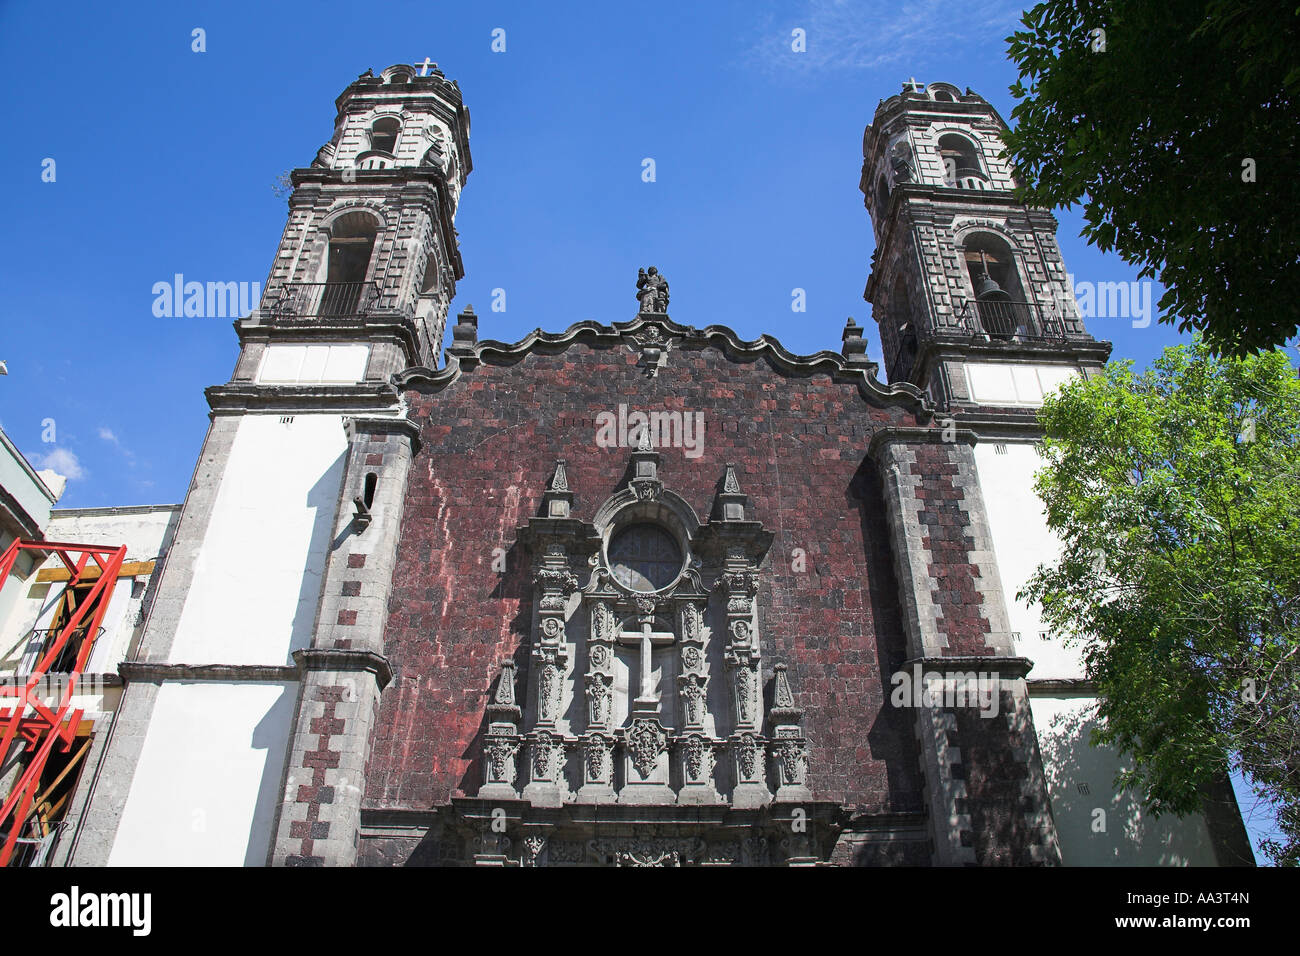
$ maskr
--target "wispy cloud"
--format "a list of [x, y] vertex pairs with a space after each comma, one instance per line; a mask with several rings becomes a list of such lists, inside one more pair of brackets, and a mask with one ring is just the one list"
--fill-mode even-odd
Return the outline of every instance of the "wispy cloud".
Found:
[[31, 462], [39, 470], [49, 469], [65, 477], [71, 481], [84, 479], [88, 474], [81, 464], [76, 454], [67, 448], [54, 447], [47, 454], [31, 456]]
[[134, 452], [124, 444], [114, 432], [106, 426], [101, 426], [97, 429], [99, 438], [114, 447], [117, 451], [123, 455], [129, 467], [135, 467], [136, 462]]
[[[976, 41], [999, 40], [1011, 33], [1019, 22], [1025, 3], [1005, 0], [904, 0], [898, 3], [883, 3], [878, 0], [809, 0], [798, 7], [767, 15], [746, 55], [747, 62], [768, 72], [807, 74], [841, 70], [866, 70], [890, 65], [923, 63], [954, 44], [967, 49]], [[806, 52], [792, 51], [792, 32], [796, 27], [806, 31]]]

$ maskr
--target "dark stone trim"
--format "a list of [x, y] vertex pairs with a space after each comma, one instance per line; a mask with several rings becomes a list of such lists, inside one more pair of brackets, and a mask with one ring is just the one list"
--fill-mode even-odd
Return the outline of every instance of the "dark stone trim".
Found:
[[880, 428], [872, 437], [867, 448], [867, 455], [873, 457], [888, 444], [899, 442], [922, 444], [955, 444], [962, 443], [972, 445], [978, 444], [978, 435], [973, 430], [959, 428], [955, 430], [954, 441], [944, 441], [942, 435], [946, 429], [937, 424], [924, 428], [905, 426], [889, 426]]
[[372, 384], [329, 386], [325, 385], [290, 386], [272, 385], [236, 384], [212, 386], [204, 391], [212, 411], [239, 412], [280, 410], [286, 412], [327, 411], [345, 412], [358, 409], [390, 408], [398, 404], [398, 394], [390, 384]]
[[1001, 676], [1009, 676], [1013, 678], [1025, 677], [1033, 666], [1033, 662], [1029, 658], [969, 655], [944, 657], [927, 656], [911, 658], [899, 665], [899, 670], [907, 670], [919, 664], [923, 671], [954, 672], [965, 672], [973, 670], [995, 671]]
[[371, 651], [331, 648], [305, 648], [292, 653], [302, 672], [314, 670], [337, 671], [360, 671], [374, 674], [380, 692], [392, 681], [392, 672], [388, 659]]
[[1085, 678], [1067, 679], [1028, 678], [1027, 683], [1029, 691], [1031, 697], [1065, 694], [1097, 694], [1097, 686], [1094, 681]]
[[412, 454], [417, 453], [421, 446], [419, 425], [404, 417], [382, 416], [350, 416], [346, 423], [358, 435], [397, 435], [408, 439], [412, 447]]
[[299, 668], [293, 665], [247, 665], [213, 664], [195, 665], [154, 662], [124, 661], [118, 666], [119, 673], [124, 683], [141, 682], [159, 683], [167, 681], [204, 681], [273, 682], [297, 681], [300, 675]]

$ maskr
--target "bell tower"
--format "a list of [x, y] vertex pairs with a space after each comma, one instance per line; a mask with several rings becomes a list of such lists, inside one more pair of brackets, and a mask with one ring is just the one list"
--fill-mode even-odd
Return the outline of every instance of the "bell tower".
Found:
[[[469, 115], [457, 84], [427, 62], [362, 74], [337, 97], [333, 134], [308, 167], [294, 170], [287, 218], [258, 309], [234, 323], [241, 350], [230, 382], [206, 389], [212, 418], [144, 633], [129, 665], [121, 705], [122, 727], [167, 727], [143, 746], [141, 734], [125, 733], [109, 741], [91, 811], [107, 824], [77, 846], [75, 865], [161, 864], [172, 847], [183, 847], [187, 863], [348, 864], [354, 859], [366, 745], [380, 695], [392, 677], [382, 643], [409, 468], [418, 447], [418, 427], [408, 419], [392, 375], [409, 368], [439, 368], [447, 312], [463, 270], [454, 225], [458, 199], [470, 170]], [[167, 802], [131, 780], [167, 775], [169, 792], [222, 795], [220, 814], [210, 804]], [[220, 715], [216, 732], [204, 715]]]
[[239, 325], [246, 353], [234, 377], [278, 382], [291, 375], [294, 353], [274, 349], [279, 344], [343, 342], [370, 346], [366, 356], [353, 347], [347, 360], [330, 353], [323, 359], [337, 368], [365, 360], [364, 380], [385, 382], [391, 373], [413, 366], [438, 367], [447, 312], [463, 270], [454, 223], [459, 196], [472, 165], [469, 148], [469, 114], [456, 81], [449, 81], [437, 67], [398, 64], [375, 76], [368, 70], [338, 96], [333, 136], [318, 152], [310, 167], [293, 171], [289, 215], [259, 309]]
[[1095, 341], [1083, 326], [1056, 241], [1056, 220], [1049, 212], [1016, 202], [1014, 173], [1002, 154], [1001, 134], [1007, 127], [997, 111], [981, 96], [941, 82], [924, 86], [912, 81], [900, 93], [880, 103], [864, 136], [860, 188], [873, 223], [877, 247], [865, 293], [879, 326], [889, 382], [910, 382], [928, 392], [938, 407], [974, 412], [981, 408], [1028, 409], [1041, 403], [1043, 394], [1070, 377], [1099, 368], [1109, 355], [1109, 344]]

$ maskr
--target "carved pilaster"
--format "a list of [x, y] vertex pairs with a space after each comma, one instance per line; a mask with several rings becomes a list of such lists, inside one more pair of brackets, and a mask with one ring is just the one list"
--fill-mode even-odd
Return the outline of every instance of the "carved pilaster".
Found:
[[776, 801], [781, 802], [811, 801], [812, 795], [807, 785], [808, 767], [810, 752], [808, 742], [801, 734], [802, 709], [795, 706], [793, 694], [790, 687], [786, 664], [774, 664], [775, 678], [771, 720], [774, 726], [773, 738], [768, 748], [777, 783]]
[[483, 748], [484, 782], [479, 792], [479, 798], [514, 799], [518, 797], [515, 785], [517, 770], [517, 758], [521, 740], [518, 730], [521, 712], [515, 701], [515, 667], [511, 660], [503, 664], [493, 702], [487, 706], [488, 729]]

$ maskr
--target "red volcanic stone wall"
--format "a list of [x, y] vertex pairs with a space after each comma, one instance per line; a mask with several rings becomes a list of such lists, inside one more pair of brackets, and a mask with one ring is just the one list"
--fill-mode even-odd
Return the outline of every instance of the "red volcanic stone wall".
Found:
[[[647, 376], [628, 347], [577, 343], [552, 354], [533, 352], [510, 364], [481, 364], [441, 391], [414, 387], [406, 393], [423, 438], [408, 483], [386, 638], [394, 679], [382, 696], [367, 772], [367, 806], [424, 808], [476, 792], [481, 781], [480, 748], [486, 702], [502, 662], [512, 657], [522, 666], [518, 689], [523, 694], [532, 597], [528, 553], [516, 544], [516, 529], [535, 513], [556, 458], [565, 458], [576, 518], [589, 521], [601, 503], [621, 486], [631, 449], [596, 446], [596, 417], [626, 402], [630, 410], [674, 409], [705, 414], [704, 453], [691, 459], [679, 448], [662, 448], [661, 478], [703, 517], [709, 515], [725, 463], [735, 461], [742, 491], [750, 496], [748, 516], [776, 534], [762, 572], [759, 599], [765, 674], [775, 660], [785, 660], [812, 750], [810, 784], [816, 797], [875, 811], [918, 811], [922, 807], [911, 712], [888, 707], [888, 675], [906, 656], [880, 478], [865, 452], [872, 433], [883, 425], [916, 425], [911, 412], [899, 405], [876, 408], [862, 398], [854, 381], [834, 382], [828, 373], [788, 376], [766, 360], [730, 360], [720, 348], [674, 347], [656, 378]], [[507, 551], [507, 573], [493, 571], [494, 548]], [[796, 548], [805, 551], [806, 570], [792, 569]]]

